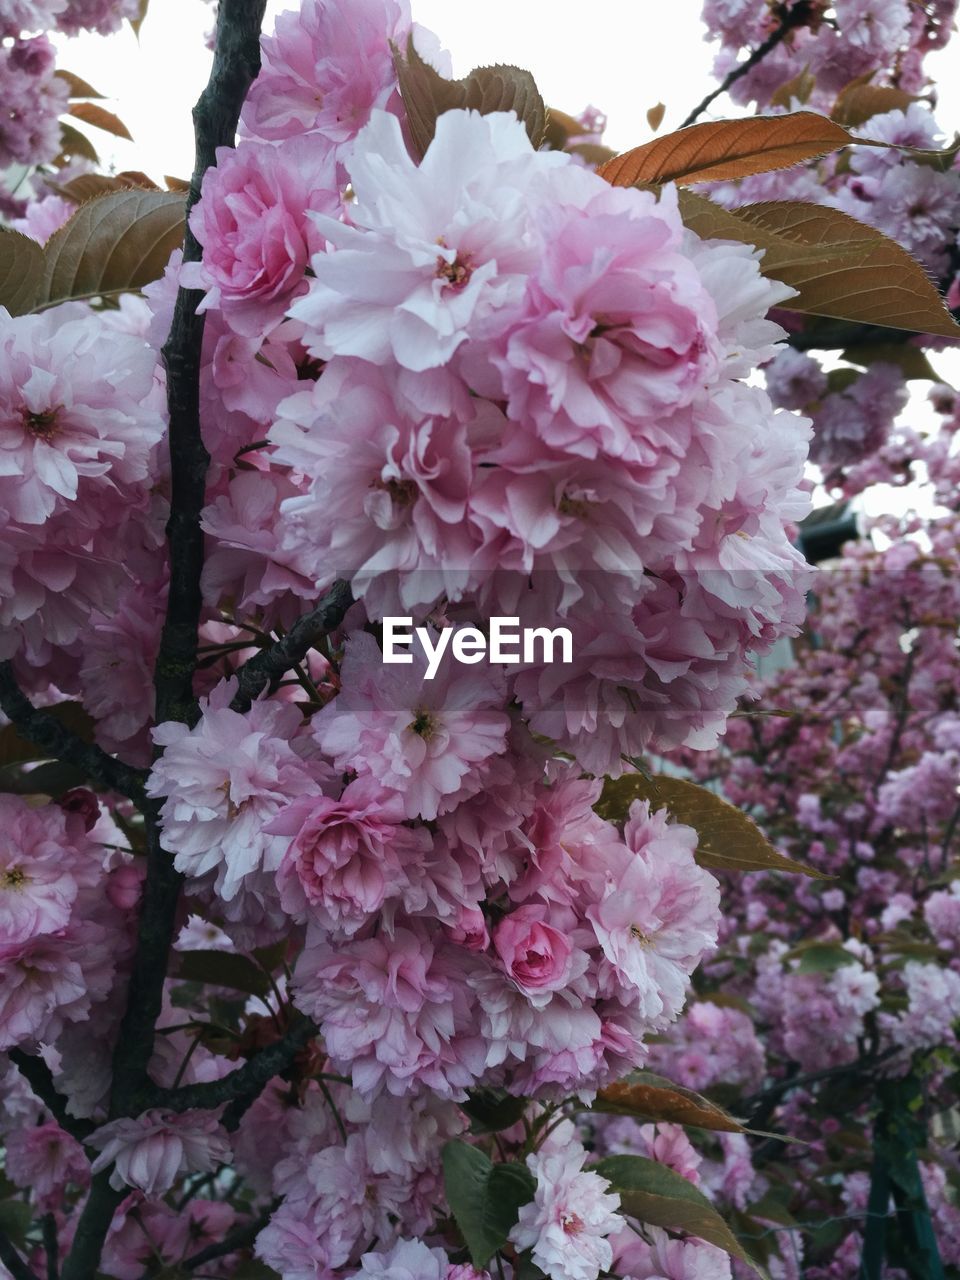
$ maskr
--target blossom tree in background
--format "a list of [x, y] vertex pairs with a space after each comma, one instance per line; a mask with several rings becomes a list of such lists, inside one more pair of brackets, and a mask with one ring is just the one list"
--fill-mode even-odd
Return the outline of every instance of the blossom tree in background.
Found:
[[[187, 193], [143, 175], [80, 172], [55, 121], [75, 93], [89, 123], [94, 90], [38, 58], [33, 81], [0, 90], [37, 137], [11, 135], [10, 156], [33, 169], [0, 237], [0, 512], [0, 780], [0, 1036], [5, 1090], [0, 1262], [14, 1280], [167, 1277], [587, 1280], [722, 1280], [772, 1254], [754, 1228], [788, 1211], [775, 1191], [799, 1170], [813, 1212], [865, 1193], [845, 1167], [821, 1195], [816, 1144], [798, 1159], [782, 1138], [819, 1139], [819, 1102], [792, 1070], [853, 1070], [884, 1098], [924, 1075], [946, 1091], [955, 975], [935, 950], [949, 934], [951, 890], [920, 883], [877, 939], [870, 910], [899, 883], [891, 861], [933, 877], [929, 840], [952, 841], [953, 813], [916, 811], [956, 765], [956, 732], [938, 682], [950, 683], [948, 574], [908, 627], [893, 596], [868, 601], [833, 579], [837, 700], [853, 697], [866, 734], [841, 716], [837, 750], [856, 745], [848, 772], [884, 764], [855, 821], [881, 878], [861, 884], [827, 753], [788, 761], [781, 789], [717, 763], [745, 755], [739, 702], [753, 693], [753, 661], [802, 627], [809, 574], [794, 537], [810, 506], [809, 437], [826, 486], [853, 493], [876, 450], [903, 474], [920, 441], [884, 437], [913, 366], [889, 357], [831, 387], [810, 356], [827, 324], [913, 354], [960, 331], [923, 267], [950, 261], [950, 245], [898, 244], [896, 223], [856, 219], [840, 197], [862, 154], [950, 179], [953, 154], [883, 122], [866, 142], [821, 109], [702, 124], [611, 157], [595, 117], [547, 112], [530, 72], [498, 65], [454, 82], [444, 50], [399, 0], [307, 0], [262, 37], [263, 0], [221, 0], [210, 81], [196, 108], [197, 165]], [[476, 651], [495, 616], [573, 635], [569, 661], [428, 662], [441, 632]], [[11, 45], [135, 16], [0, 1]], [[853, 80], [865, 73], [840, 9], [799, 5], [780, 13], [767, 53], [825, 24]], [[789, 180], [835, 163], [803, 201], [742, 202], [731, 181]], [[843, 630], [871, 613], [898, 638], [856, 699], [862, 639]], [[722, 772], [733, 807], [692, 782], [651, 778], [654, 759], [670, 752], [704, 779]], [[385, 662], [385, 619], [403, 616], [422, 628], [403, 665]], [[914, 707], [890, 663], [909, 650], [935, 684]], [[906, 919], [932, 933], [934, 951], [896, 968]], [[780, 1136], [752, 1139], [734, 1116], [746, 1097]], [[677, 1121], [719, 1134], [710, 1174]], [[928, 446], [930, 475], [949, 485], [950, 432]], [[923, 1163], [932, 1201], [949, 1220], [944, 1165]], [[924, 45], [912, 28], [882, 36], [900, 56]], [[713, 984], [760, 1012], [698, 999]], [[880, 1179], [866, 1193], [879, 1220], [888, 1212]], [[792, 747], [770, 731], [761, 766]], [[706, 1043], [703, 1080], [688, 1061]]]

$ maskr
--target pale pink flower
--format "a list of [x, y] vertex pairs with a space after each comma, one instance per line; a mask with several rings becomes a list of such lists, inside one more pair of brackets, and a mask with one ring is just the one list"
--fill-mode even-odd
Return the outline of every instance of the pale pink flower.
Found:
[[0, 937], [5, 948], [25, 943], [41, 934], [55, 934], [67, 926], [80, 886], [95, 884], [99, 876], [101, 859], [95, 846], [85, 838], [82, 820], [70, 818], [56, 805], [32, 806], [20, 797], [0, 794], [0, 828], [4, 832], [0, 852]]
[[389, 1250], [366, 1253], [362, 1256], [360, 1270], [356, 1273], [358, 1277], [369, 1277], [373, 1280], [446, 1280], [449, 1267], [448, 1258], [442, 1249], [430, 1248], [420, 1240], [399, 1240]]
[[103, 320], [82, 303], [69, 303], [32, 315], [11, 317], [0, 307], [0, 411], [6, 426], [0, 451], [0, 509], [10, 521], [37, 526], [70, 503], [78, 503], [76, 518], [92, 529], [104, 521], [96, 504], [117, 502], [127, 485], [147, 479], [153, 446], [165, 429], [161, 407], [153, 392], [156, 355], [139, 339], [114, 332], [104, 341]]
[[95, 1174], [114, 1165], [109, 1181], [115, 1189], [121, 1190], [126, 1186], [137, 1188], [151, 1199], [163, 1195], [181, 1174], [212, 1171], [230, 1159], [230, 1146], [214, 1114], [190, 1110], [179, 1115], [151, 1109], [135, 1118], [123, 1118], [109, 1122], [95, 1130], [86, 1141], [101, 1153], [91, 1165], [91, 1172]]
[[371, 1096], [385, 1090], [397, 1096], [425, 1088], [447, 1098], [460, 1098], [480, 1073], [484, 1053], [474, 1026], [473, 1002], [466, 980], [472, 957], [466, 950], [448, 945], [435, 945], [426, 929], [416, 921], [408, 927], [396, 927], [390, 937], [384, 934], [335, 946], [310, 935], [295, 969], [293, 994], [296, 1004], [319, 1022], [327, 1051], [335, 1063], [350, 1073], [354, 1086], [362, 1095]]
[[166, 748], [147, 779], [148, 795], [165, 798], [161, 811], [164, 843], [174, 855], [176, 868], [190, 877], [215, 876], [216, 891], [226, 902], [235, 897], [245, 880], [261, 871], [275, 872], [285, 849], [284, 838], [265, 832], [264, 826], [290, 799], [316, 790], [316, 784], [290, 743], [301, 723], [298, 707], [273, 700], [256, 701], [245, 714], [232, 711], [229, 705], [237, 687], [235, 680], [221, 682], [208, 698], [201, 699], [201, 718], [193, 729], [174, 721], [154, 728], [154, 741]]
[[325, 796], [302, 796], [284, 809], [264, 828], [268, 833], [292, 837], [276, 874], [282, 908], [301, 923], [309, 920], [334, 933], [352, 934], [380, 909], [386, 897], [395, 895], [406, 882], [404, 862], [417, 860], [431, 844], [427, 831], [403, 827], [404, 811], [400, 795], [382, 792], [380, 781], [364, 774], [346, 787], [338, 800]]
[[332, 152], [319, 138], [291, 138], [277, 145], [249, 141], [216, 150], [216, 164], [205, 172], [201, 199], [190, 214], [191, 228], [204, 249], [202, 263], [184, 265], [181, 278], [186, 286], [207, 289], [201, 309], [221, 309], [228, 325], [243, 336], [261, 336], [278, 323], [295, 295], [305, 286], [305, 274], [311, 254], [321, 249], [322, 241], [312, 222], [311, 213], [337, 214], [339, 198]]
[[645, 1239], [629, 1228], [624, 1228], [614, 1242], [616, 1273], [632, 1280], [731, 1280], [731, 1257], [718, 1247], [700, 1239], [678, 1239], [670, 1237], [665, 1230], [647, 1225], [644, 1229]]
[[[279, 15], [273, 34], [261, 38], [262, 68], [244, 103], [242, 122], [249, 134], [276, 141], [303, 133], [315, 133], [329, 144], [342, 146], [350, 141], [368, 120], [372, 111], [391, 105], [399, 109], [390, 41], [405, 51], [411, 24], [408, 0], [308, 0], [299, 7]], [[418, 46], [426, 53], [426, 46], [418, 39]]]
[[573, 1146], [564, 1151], [530, 1155], [526, 1164], [538, 1179], [534, 1201], [521, 1207], [517, 1223], [512, 1229], [509, 1237], [519, 1250], [532, 1249], [533, 1261], [553, 1280], [597, 1280], [599, 1273], [610, 1269], [613, 1253], [608, 1237], [621, 1227], [622, 1219], [618, 1213], [620, 1197], [609, 1192], [609, 1182], [597, 1174], [583, 1171], [584, 1151]]
[[572, 157], [556, 152], [533, 152], [527, 133], [512, 113], [488, 114], [456, 110], [440, 115], [433, 141], [419, 167], [410, 159], [397, 118], [378, 111], [361, 133], [347, 165], [357, 200], [350, 210], [351, 225], [322, 216], [315, 219], [330, 248], [312, 259], [314, 275], [308, 294], [293, 305], [290, 313], [305, 324], [308, 347], [317, 356], [353, 355], [378, 364], [390, 359], [417, 373], [444, 365], [484, 320], [521, 300], [526, 273], [536, 264], [538, 248], [530, 227], [529, 205], [543, 173], [573, 164]]
[[565, 934], [548, 923], [548, 910], [543, 906], [532, 904], [517, 909], [505, 916], [496, 927], [493, 936], [494, 947], [505, 970], [523, 993], [533, 997], [562, 988], [569, 982], [573, 965], [574, 947]]
[[509, 720], [503, 709], [503, 680], [495, 668], [467, 667], [448, 659], [432, 681], [425, 680], [426, 658], [418, 642], [413, 647], [413, 665], [386, 665], [374, 637], [360, 631], [349, 638], [341, 670], [342, 692], [312, 720], [312, 728], [320, 748], [335, 761], [336, 767], [371, 774], [385, 789], [401, 794], [405, 816], [433, 819], [482, 787], [484, 762], [505, 750]]
[[608, 963], [613, 981], [624, 986], [654, 1026], [675, 1019], [684, 1002], [688, 978], [704, 954], [715, 946], [719, 921], [719, 887], [713, 875], [697, 866], [693, 857], [698, 837], [692, 828], [668, 822], [665, 809], [651, 814], [647, 802], [633, 802], [625, 830], [626, 852], [620, 867], [611, 874], [608, 890], [601, 903], [586, 910]]
[[54, 1207], [69, 1183], [83, 1188], [88, 1184], [90, 1175], [89, 1163], [79, 1142], [63, 1130], [55, 1121], [49, 1120], [40, 1125], [23, 1128], [6, 1136], [4, 1170], [15, 1185], [29, 1190], [36, 1195], [39, 1207]]
[[332, 1280], [334, 1273], [329, 1263], [327, 1252], [312, 1221], [304, 1221], [301, 1210], [281, 1205], [268, 1224], [257, 1236], [255, 1246], [256, 1256], [287, 1280]]
[[590, 458], [601, 452], [651, 465], [661, 452], [676, 456], [681, 448], [662, 419], [694, 397], [716, 377], [720, 349], [716, 339], [716, 308], [690, 257], [682, 252], [682, 227], [673, 197], [667, 191], [659, 202], [649, 193], [612, 188], [597, 177], [591, 183], [583, 176], [579, 205], [550, 204], [538, 211], [538, 231], [545, 247], [527, 287], [523, 308], [504, 335], [502, 354], [492, 355], [503, 378], [510, 416], [522, 423], [529, 422], [547, 444]]

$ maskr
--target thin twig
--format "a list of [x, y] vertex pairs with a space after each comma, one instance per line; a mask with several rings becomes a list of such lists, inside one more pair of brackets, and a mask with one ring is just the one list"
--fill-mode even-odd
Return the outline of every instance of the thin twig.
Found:
[[342, 622], [353, 601], [349, 585], [339, 580], [310, 612], [298, 619], [285, 636], [266, 649], [250, 658], [238, 671], [238, 691], [231, 705], [234, 710], [246, 711], [253, 700], [271, 683], [299, 664], [317, 641], [337, 628]]
[[0, 665], [0, 707], [22, 736], [52, 759], [56, 759], [75, 765], [92, 781], [119, 793], [139, 805], [143, 802], [145, 772], [131, 767], [109, 755], [96, 745], [86, 743], [49, 712], [35, 708], [19, 687], [11, 662], [2, 661]]
[[269, 1222], [272, 1213], [272, 1209], [253, 1221], [243, 1224], [227, 1234], [221, 1241], [210, 1245], [184, 1260], [180, 1265], [187, 1270], [194, 1270], [209, 1261], [226, 1256], [250, 1245]]
[[780, 6], [781, 19], [778, 25], [770, 34], [748, 57], [745, 61], [736, 65], [726, 76], [719, 86], [709, 94], [699, 103], [682, 123], [680, 128], [684, 128], [694, 123], [716, 98], [727, 92], [734, 83], [745, 75], [782, 42], [791, 31], [806, 24], [810, 20], [812, 7], [808, 0], [797, 0], [796, 4], [784, 12], [784, 5]]
[[178, 1112], [196, 1109], [215, 1109], [223, 1104], [246, 1098], [255, 1098], [269, 1080], [289, 1067], [298, 1053], [317, 1032], [316, 1024], [309, 1018], [300, 1018], [282, 1038], [258, 1051], [240, 1067], [221, 1079], [170, 1089], [154, 1088], [150, 1100], [151, 1105]]

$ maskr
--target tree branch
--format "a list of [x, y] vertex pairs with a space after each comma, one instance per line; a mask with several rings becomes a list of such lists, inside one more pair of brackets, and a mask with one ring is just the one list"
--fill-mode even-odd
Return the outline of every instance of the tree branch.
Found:
[[0, 1231], [0, 1260], [15, 1280], [38, 1280], [33, 1271], [20, 1255], [4, 1232]]
[[727, 92], [732, 85], [751, 70], [778, 45], [782, 42], [791, 31], [806, 24], [811, 16], [812, 7], [808, 0], [798, 0], [792, 7], [784, 11], [784, 5], [779, 6], [779, 11], [782, 15], [779, 24], [770, 34], [748, 57], [744, 62], [737, 64], [726, 76], [719, 86], [702, 100], [681, 124], [680, 128], [684, 128], [694, 123], [716, 98]]
[[81, 1142], [92, 1132], [95, 1126], [88, 1121], [68, 1115], [66, 1107], [66, 1100], [56, 1089], [51, 1072], [41, 1057], [27, 1054], [22, 1049], [14, 1048], [9, 1051], [8, 1056], [29, 1084], [35, 1096], [41, 1100], [45, 1108], [63, 1129]]
[[142, 803], [145, 772], [131, 767], [109, 755], [96, 745], [86, 743], [48, 712], [35, 707], [20, 689], [11, 662], [4, 661], [0, 663], [0, 707], [20, 734], [50, 757], [75, 765], [91, 780], [128, 798], [138, 805]]
[[[167, 372], [171, 474], [171, 504], [167, 530], [170, 570], [170, 590], [154, 676], [156, 721], [195, 721], [197, 708], [193, 692], [201, 604], [200, 581], [203, 559], [203, 535], [200, 526], [209, 456], [202, 441], [199, 406], [203, 319], [197, 312], [201, 291], [178, 290], [170, 333], [162, 353]], [[110, 1117], [137, 1114], [151, 1090], [147, 1069], [153, 1046], [181, 882], [169, 853], [159, 845], [159, 808], [154, 801], [143, 804], [147, 839], [147, 873], [126, 1007], [113, 1057]], [[196, 161], [187, 202], [187, 214], [199, 198], [204, 173], [214, 162], [217, 147], [234, 145], [241, 106], [260, 65], [259, 36], [266, 0], [220, 0], [215, 51], [209, 80], [194, 110]], [[96, 1274], [105, 1237], [122, 1194], [109, 1186], [109, 1169], [95, 1177], [62, 1273], [62, 1280], [88, 1280]], [[185, 235], [184, 261], [199, 261], [202, 252], [188, 225]]]
[[238, 671], [238, 691], [231, 705], [235, 711], [245, 711], [262, 690], [301, 661], [318, 640], [338, 627], [354, 600], [348, 583], [339, 580], [308, 614], [302, 616], [282, 639], [267, 649], [251, 657]]
[[[197, 635], [201, 606], [200, 577], [203, 560], [203, 537], [199, 517], [205, 501], [205, 480], [209, 457], [201, 436], [199, 396], [204, 318], [197, 310], [203, 291], [179, 288], [170, 333], [162, 351], [166, 371], [171, 467], [171, 507], [167, 527], [171, 580], [164, 626], [155, 671], [156, 721], [191, 721], [197, 713], [192, 684], [197, 656]], [[217, 147], [233, 146], [242, 103], [260, 65], [259, 36], [266, 0], [227, 0], [220, 6], [214, 59], [210, 78], [193, 111], [196, 142], [196, 160], [186, 204], [187, 216], [199, 199], [205, 171], [215, 163]], [[203, 252], [187, 222], [183, 258], [185, 263], [200, 261]]]
[[303, 1017], [291, 1026], [282, 1038], [258, 1051], [242, 1066], [221, 1079], [172, 1089], [154, 1087], [149, 1104], [176, 1112], [198, 1109], [214, 1109], [226, 1103], [254, 1099], [271, 1079], [288, 1068], [309, 1039], [318, 1033], [318, 1028], [311, 1018]]
[[271, 1212], [267, 1212], [252, 1221], [242, 1224], [229, 1233], [220, 1241], [212, 1244], [185, 1259], [180, 1265], [186, 1270], [194, 1270], [208, 1262], [228, 1255], [252, 1244], [257, 1236], [270, 1221]]

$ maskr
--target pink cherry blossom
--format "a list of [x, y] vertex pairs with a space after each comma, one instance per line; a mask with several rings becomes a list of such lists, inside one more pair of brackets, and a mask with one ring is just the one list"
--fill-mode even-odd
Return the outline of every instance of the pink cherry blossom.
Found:
[[152, 1198], [167, 1192], [179, 1174], [211, 1171], [230, 1158], [229, 1142], [218, 1130], [218, 1120], [214, 1115], [188, 1111], [178, 1115], [148, 1110], [137, 1117], [115, 1120], [98, 1128], [86, 1141], [100, 1152], [91, 1166], [92, 1174], [113, 1167], [110, 1177], [111, 1186], [120, 1191], [125, 1186], [137, 1188]]

